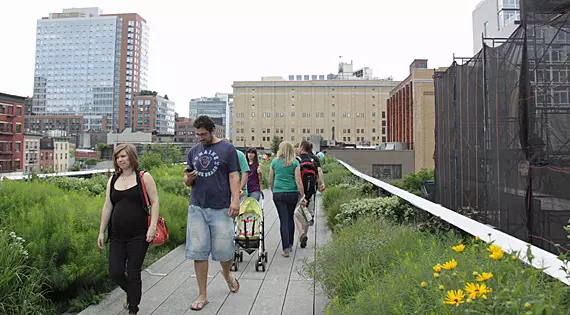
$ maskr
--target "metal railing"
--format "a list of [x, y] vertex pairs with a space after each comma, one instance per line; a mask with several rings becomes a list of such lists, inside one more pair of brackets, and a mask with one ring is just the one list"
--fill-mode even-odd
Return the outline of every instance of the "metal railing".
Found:
[[[377, 179], [362, 173], [343, 161], [337, 160], [354, 175], [382, 189], [405, 200], [416, 207], [425, 211], [474, 236], [477, 236], [488, 243], [491, 239], [494, 244], [498, 245], [507, 252], [511, 252], [516, 251], [520, 253], [520, 259], [526, 263], [536, 268], [543, 269], [544, 272], [570, 286], [570, 277], [566, 272], [562, 270], [563, 262], [555, 255], [551, 253], [484, 224], [468, 218], [442, 206]], [[532, 263], [530, 263], [526, 253], [529, 248], [533, 256]]]

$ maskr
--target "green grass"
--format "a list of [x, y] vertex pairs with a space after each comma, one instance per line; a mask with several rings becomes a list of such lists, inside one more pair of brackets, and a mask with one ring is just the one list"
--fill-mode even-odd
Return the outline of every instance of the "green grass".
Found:
[[[524, 264], [517, 257], [518, 253], [506, 253], [502, 259], [494, 260], [489, 257], [488, 243], [466, 236], [435, 229], [421, 230], [416, 221], [422, 217], [395, 200], [365, 199], [374, 197], [374, 190], [346, 171], [334, 159], [327, 159], [323, 166], [327, 171], [327, 189], [323, 195], [323, 205], [329, 226], [335, 227], [332, 240], [318, 252], [316, 261], [307, 265], [306, 271], [314, 278], [330, 299], [329, 314], [519, 314], [570, 314], [570, 290], [568, 286], [537, 269]], [[477, 283], [474, 273], [491, 272], [494, 276], [485, 282], [494, 292], [488, 294], [488, 300], [476, 299], [469, 304], [465, 298], [459, 307], [448, 305], [443, 303], [448, 290], [464, 290], [467, 283]], [[451, 271], [443, 270], [435, 279], [433, 265], [442, 264], [452, 259], [457, 260], [457, 267]], [[455, 252], [452, 247], [461, 243], [465, 246], [464, 252]], [[375, 209], [363, 209], [368, 206]], [[421, 287], [423, 281], [427, 286]]]
[[[108, 275], [108, 249], [100, 250], [96, 245], [107, 177], [103, 175], [88, 180], [68, 178], [54, 178], [44, 181], [27, 182], [6, 180], [0, 183], [0, 229], [14, 232], [27, 240], [26, 247], [30, 257], [21, 266], [27, 270], [37, 270], [38, 275], [33, 277], [41, 283], [42, 295], [50, 299], [46, 305], [42, 305], [45, 314], [52, 312], [79, 311], [91, 304], [97, 303], [103, 294], [115, 287]], [[153, 170], [152, 175], [158, 185], [161, 215], [165, 220], [169, 229], [169, 240], [160, 247], [151, 246], [144, 263], [146, 267], [185, 241], [189, 189], [185, 188], [182, 181], [183, 167], [174, 167], [160, 167]], [[12, 314], [4, 312], [0, 308], [0, 314]], [[5, 281], [0, 273], [0, 282]], [[31, 283], [29, 289], [36, 288]]]

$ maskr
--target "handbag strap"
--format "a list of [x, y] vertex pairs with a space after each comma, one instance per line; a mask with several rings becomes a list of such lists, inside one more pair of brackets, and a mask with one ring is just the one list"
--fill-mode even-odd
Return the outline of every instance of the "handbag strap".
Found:
[[147, 193], [143, 177], [145, 172], [146, 171], [139, 171], [140, 184], [142, 191], [144, 202], [145, 209], [151, 205], [150, 201], [149, 200], [148, 193]]

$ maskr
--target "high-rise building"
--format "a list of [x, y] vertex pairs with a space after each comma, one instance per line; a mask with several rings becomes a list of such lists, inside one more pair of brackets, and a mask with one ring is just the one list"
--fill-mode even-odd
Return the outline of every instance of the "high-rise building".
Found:
[[23, 124], [25, 97], [0, 93], [0, 173], [20, 171], [23, 167], [23, 150], [22, 146], [24, 139], [24, 131]]
[[149, 49], [149, 29], [144, 19], [137, 14], [103, 14], [99, 8], [75, 8], [64, 9], [62, 13], [51, 13], [37, 22], [36, 55], [32, 114], [44, 116], [83, 116], [83, 128], [87, 131], [121, 130], [132, 127], [132, 102], [135, 94], [147, 88], [148, 55]]
[[313, 136], [320, 136], [325, 140], [333, 140], [358, 145], [379, 145], [386, 141], [386, 134], [381, 132], [386, 123], [386, 102], [390, 91], [400, 83], [389, 80], [375, 79], [370, 76], [371, 72], [368, 68], [352, 71], [352, 64], [340, 63], [338, 75], [330, 75], [328, 80], [289, 80], [233, 82], [234, 97], [232, 138], [234, 145], [242, 147], [257, 146], [269, 148], [274, 135], [288, 141], [297, 142], [309, 139]]
[[227, 102], [223, 99], [216, 97], [212, 98], [204, 97], [200, 97], [202, 98], [192, 99], [189, 104], [189, 118], [194, 119], [202, 115], [206, 115], [213, 119], [216, 125], [220, 125], [225, 127], [226, 121], [226, 108]]
[[233, 94], [229, 93], [216, 93], [215, 97], [220, 99], [226, 102], [226, 106], [225, 125], [225, 137], [228, 139], [232, 139], [232, 123], [233, 101]]
[[[508, 37], [515, 31], [518, 26], [518, 22], [520, 19], [520, 0], [482, 0], [477, 6], [472, 14], [473, 30], [473, 50], [475, 54], [481, 50], [483, 38], [495, 38], [500, 42]], [[492, 42], [486, 39], [485, 44], [492, 46]]]
[[162, 97], [158, 95], [142, 93], [134, 96], [133, 107], [132, 130], [137, 131], [150, 132], [155, 131], [159, 134], [164, 135], [175, 135], [175, 103], [169, 100], [167, 96]]

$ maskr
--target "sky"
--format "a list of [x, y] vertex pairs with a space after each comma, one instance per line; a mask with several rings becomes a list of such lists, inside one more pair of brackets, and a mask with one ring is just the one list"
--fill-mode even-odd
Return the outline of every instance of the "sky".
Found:
[[139, 13], [150, 27], [149, 88], [175, 102], [177, 111], [182, 116], [187, 116], [189, 99], [213, 95], [217, 92], [232, 92], [232, 82], [259, 80], [263, 76], [283, 76], [286, 80], [289, 74], [323, 74], [336, 73], [339, 60], [354, 61], [355, 70], [366, 66], [372, 69], [373, 75], [381, 78], [393, 76], [395, 80], [402, 80], [409, 74], [409, 66], [413, 59], [429, 59], [428, 68], [448, 67], [453, 61], [453, 55], [465, 57], [473, 56], [472, 12], [480, 0], [412, 0], [382, 1], [296, 0], [278, 1], [258, 0], [160, 1], [106, 0], [91, 1], [77, 0], [30, 0], [26, 1], [9, 1], [2, 4], [3, 15], [0, 21], [0, 92], [24, 96], [32, 96], [34, 70], [36, 21], [52, 12], [61, 12], [63, 8], [84, 7], [99, 7], [106, 13]]

